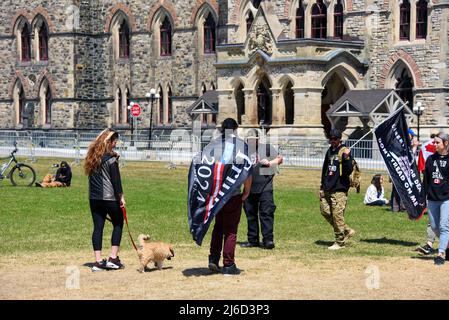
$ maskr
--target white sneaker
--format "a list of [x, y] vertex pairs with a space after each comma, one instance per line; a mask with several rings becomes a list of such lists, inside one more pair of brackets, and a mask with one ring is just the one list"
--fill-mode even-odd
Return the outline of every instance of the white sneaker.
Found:
[[328, 247], [329, 250], [338, 250], [344, 248], [344, 246], [340, 245], [339, 244], [335, 242], [332, 246]]

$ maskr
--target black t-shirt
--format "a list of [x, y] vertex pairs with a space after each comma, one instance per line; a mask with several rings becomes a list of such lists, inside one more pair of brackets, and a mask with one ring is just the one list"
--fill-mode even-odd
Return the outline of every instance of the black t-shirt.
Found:
[[351, 174], [353, 169], [352, 166], [352, 156], [351, 154], [346, 159], [343, 153], [342, 158], [342, 167], [341, 169], [342, 173], [340, 177], [340, 161], [338, 157], [338, 153], [340, 149], [344, 147], [344, 145], [341, 145], [334, 150], [330, 147], [326, 153], [322, 169], [321, 185], [321, 189], [325, 191], [335, 192], [339, 191], [348, 192], [350, 185], [350, 181], [349, 177]]
[[427, 199], [434, 201], [444, 201], [449, 199], [449, 155], [440, 156], [437, 152], [429, 157], [426, 161], [425, 173], [424, 178], [424, 190], [426, 191]]
[[278, 154], [278, 152], [272, 145], [268, 144], [259, 144], [257, 148], [257, 152], [250, 149], [250, 157], [253, 164], [253, 171], [252, 178], [251, 193], [261, 193], [265, 191], [273, 190], [273, 178], [277, 171], [277, 166], [264, 167], [260, 164], [260, 160], [266, 159], [270, 161], [276, 158]]

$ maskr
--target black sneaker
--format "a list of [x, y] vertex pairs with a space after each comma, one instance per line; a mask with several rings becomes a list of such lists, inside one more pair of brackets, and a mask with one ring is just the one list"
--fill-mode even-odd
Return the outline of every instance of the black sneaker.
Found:
[[437, 265], [444, 265], [445, 261], [445, 259], [443, 257], [439, 256], [437, 256], [434, 260], [434, 264]]
[[229, 266], [224, 266], [222, 269], [222, 273], [225, 275], [239, 275], [241, 272], [241, 270], [237, 268], [236, 264], [233, 264]]
[[107, 270], [106, 269], [106, 261], [104, 258], [102, 261], [98, 262], [98, 261], [94, 263], [94, 264], [91, 269], [93, 273], [94, 272]]
[[242, 243], [239, 245], [244, 248], [258, 247], [260, 246], [259, 242], [248, 242], [250, 241]]
[[121, 262], [118, 256], [114, 259], [110, 257], [109, 258], [106, 264], [106, 267], [109, 269], [124, 269], [125, 267]]
[[265, 243], [261, 246], [265, 249], [272, 249], [276, 246], [275, 245], [273, 241], [269, 241]]
[[221, 268], [219, 266], [219, 257], [218, 259], [214, 257], [210, 256], [209, 257], [209, 265], [208, 263], [209, 270], [215, 273], [221, 273]]
[[428, 255], [432, 253], [433, 252], [433, 248], [426, 243], [425, 245], [421, 246], [420, 246], [415, 250], [418, 251], [420, 253], [424, 255]]

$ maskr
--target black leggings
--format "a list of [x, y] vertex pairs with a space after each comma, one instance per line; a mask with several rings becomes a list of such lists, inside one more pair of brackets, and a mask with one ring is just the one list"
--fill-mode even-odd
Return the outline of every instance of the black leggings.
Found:
[[123, 223], [124, 217], [118, 201], [114, 201], [94, 200], [90, 199], [90, 207], [94, 225], [94, 228], [92, 236], [92, 242], [94, 251], [100, 251], [102, 248], [102, 243], [103, 233], [106, 217], [108, 213], [112, 221], [113, 226], [113, 230], [111, 240], [111, 246], [119, 246], [121, 241], [123, 227]]

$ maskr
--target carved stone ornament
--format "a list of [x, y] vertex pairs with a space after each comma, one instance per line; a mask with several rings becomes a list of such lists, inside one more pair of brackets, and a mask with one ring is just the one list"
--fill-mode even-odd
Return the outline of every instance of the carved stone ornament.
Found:
[[257, 50], [261, 50], [268, 54], [272, 54], [273, 48], [272, 40], [270, 35], [270, 31], [267, 25], [255, 25], [253, 29], [249, 35], [249, 53], [251, 54]]

